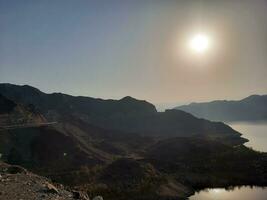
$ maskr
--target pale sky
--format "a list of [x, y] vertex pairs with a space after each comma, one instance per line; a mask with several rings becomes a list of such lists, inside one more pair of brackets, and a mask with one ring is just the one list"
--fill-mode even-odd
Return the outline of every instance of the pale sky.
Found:
[[[252, 94], [267, 94], [267, 0], [261, 0], [179, 0], [94, 0], [24, 0], [0, 0], [0, 82], [7, 82], [17, 84], [28, 84], [36, 87], [45, 92], [60, 92], [76, 95], [118, 99], [124, 96], [132, 96], [136, 98], [148, 100], [153, 103], [174, 102], [208, 101], [215, 99], [239, 99]], [[210, 48], [202, 54], [197, 54], [188, 48], [188, 44], [192, 37], [199, 33], [203, 33], [210, 39]]]

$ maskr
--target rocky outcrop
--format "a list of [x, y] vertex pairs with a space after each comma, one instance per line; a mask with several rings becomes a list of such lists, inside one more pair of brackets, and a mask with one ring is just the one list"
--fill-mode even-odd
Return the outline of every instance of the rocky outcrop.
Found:
[[103, 200], [103, 197], [101, 196], [97, 196], [92, 199], [94, 200]]
[[[60, 200], [89, 200], [89, 197], [81, 192], [73, 191], [65, 189], [63, 185], [57, 185], [50, 182], [49, 179], [36, 175], [18, 166], [14, 166], [10, 165], [0, 162], [0, 199], [3, 200], [8, 200], [6, 199], [15, 200], [23, 199], [32, 200], [40, 199], [47, 200], [55, 199]], [[79, 195], [76, 194], [79, 193]]]

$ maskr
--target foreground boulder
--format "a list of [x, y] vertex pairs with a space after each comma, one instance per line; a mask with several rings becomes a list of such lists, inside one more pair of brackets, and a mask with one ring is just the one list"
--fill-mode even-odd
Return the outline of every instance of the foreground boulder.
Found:
[[74, 190], [73, 192], [72, 190], [73, 196], [75, 199], [85, 200], [89, 200], [90, 199], [86, 193], [79, 191]]
[[103, 197], [101, 196], [97, 196], [92, 199], [94, 200], [103, 200]]

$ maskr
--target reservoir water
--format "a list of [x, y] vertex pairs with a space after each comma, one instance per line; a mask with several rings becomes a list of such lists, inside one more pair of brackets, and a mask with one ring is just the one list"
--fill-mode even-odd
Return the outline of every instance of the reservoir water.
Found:
[[267, 190], [266, 188], [256, 187], [252, 187], [254, 188], [246, 186], [241, 187], [236, 187], [230, 190], [227, 190], [222, 188], [218, 188], [202, 190], [200, 192], [196, 192], [194, 195], [189, 198], [189, 200], [266, 200], [267, 196]]
[[251, 147], [255, 150], [265, 152], [267, 152], [267, 121], [262, 121], [258, 122], [242, 122], [228, 123], [232, 128], [243, 134], [242, 137], [246, 138], [250, 141], [244, 144], [247, 145], [245, 146]]
[[[235, 187], [229, 190], [222, 188], [214, 188], [203, 190], [194, 194], [194, 195], [189, 198], [189, 200], [246, 200], [267, 200], [267, 187], [263, 188], [259, 187], [252, 187], [244, 186], [242, 187]], [[240, 122], [228, 123], [232, 128], [243, 134], [242, 138], [243, 137], [250, 140], [245, 145], [254, 149], [258, 151], [267, 152], [267, 121], [263, 121], [261, 122]]]

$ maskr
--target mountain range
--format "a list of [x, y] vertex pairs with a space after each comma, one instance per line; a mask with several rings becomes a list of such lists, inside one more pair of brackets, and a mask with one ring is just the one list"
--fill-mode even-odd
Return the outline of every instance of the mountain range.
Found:
[[221, 122], [212, 122], [203, 119], [199, 119], [188, 113], [178, 110], [167, 110], [164, 112], [157, 112], [155, 106], [145, 101], [138, 100], [128, 96], [118, 100], [105, 100], [88, 97], [76, 97], [60, 93], [46, 94], [37, 89], [27, 85], [23, 86], [8, 84], [0, 84], [0, 93], [9, 99], [24, 105], [34, 105], [36, 110], [37, 110], [49, 121], [65, 122], [74, 119], [76, 119], [86, 124], [97, 126], [97, 127], [109, 130], [115, 130], [128, 133], [136, 133], [145, 136], [151, 135], [161, 137], [172, 137], [183, 136], [185, 137], [199, 135], [216, 139], [224, 138], [224, 141], [233, 144], [241, 144], [247, 141], [240, 137], [241, 134]]
[[175, 109], [182, 110], [186, 112], [190, 113], [197, 117], [204, 118], [209, 120], [229, 122], [234, 121], [250, 121], [263, 120], [267, 120], [267, 95], [252, 95], [241, 100], [233, 101], [219, 100], [210, 102], [200, 103], [193, 103], [186, 105], [175, 107]]
[[241, 134], [221, 122], [213, 122], [195, 117], [188, 113], [178, 110], [168, 110], [164, 112], [157, 112], [155, 108], [151, 103], [130, 97], [126, 97], [119, 100], [105, 100], [88, 97], [76, 97], [59, 93], [47, 94], [31, 86], [21, 86], [9, 84], [0, 84], [0, 161], [15, 165], [20, 165], [35, 173], [49, 178], [54, 182], [63, 184], [70, 188], [84, 191], [89, 197], [100, 195], [109, 200], [138, 199], [185, 199], [199, 189], [210, 187], [223, 187], [246, 184], [259, 185], [267, 185], [267, 153], [256, 152], [242, 145], [248, 140], [241, 138]]

